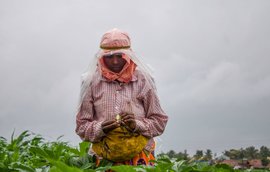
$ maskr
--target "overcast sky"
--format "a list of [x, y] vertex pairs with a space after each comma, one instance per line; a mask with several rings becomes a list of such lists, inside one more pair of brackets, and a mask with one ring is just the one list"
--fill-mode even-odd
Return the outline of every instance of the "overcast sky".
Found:
[[253, 145], [258, 148], [263, 145], [270, 147], [270, 19], [270, 0], [170, 0], [166, 1], [150, 0], [125, 1], [121, 0], [108, 1], [102, 0], [97, 1], [83, 0], [39, 0], [0, 0], [0, 136], [10, 137], [14, 128], [17, 134], [24, 130], [30, 130], [49, 139], [56, 139], [59, 135], [64, 135], [63, 140], [68, 141], [77, 146], [81, 139], [75, 134], [75, 118], [80, 88], [80, 76], [86, 69], [91, 59], [98, 50], [101, 36], [106, 31], [116, 27], [129, 33], [132, 40], [132, 46], [137, 55], [144, 62], [153, 67], [161, 104], [169, 117], [168, 125], [163, 135], [158, 138], [158, 146], [157, 151], [167, 151], [172, 149], [178, 152], [187, 149], [188, 153], [192, 154], [198, 149], [211, 149], [218, 154], [226, 149], [246, 147]]

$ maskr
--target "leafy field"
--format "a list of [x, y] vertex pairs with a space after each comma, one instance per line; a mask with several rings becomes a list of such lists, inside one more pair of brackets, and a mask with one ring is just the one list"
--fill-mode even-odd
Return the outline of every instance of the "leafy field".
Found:
[[170, 159], [167, 157], [158, 157], [153, 167], [149, 166], [112, 166], [112, 162], [102, 160], [99, 167], [96, 167], [94, 158], [86, 153], [91, 143], [85, 142], [81, 142], [77, 148], [71, 146], [66, 142], [60, 141], [60, 138], [52, 142], [48, 142], [42, 137], [38, 135], [32, 134], [27, 130], [16, 137], [12, 134], [11, 140], [9, 143], [6, 138], [0, 137], [0, 172], [18, 171], [21, 172], [81, 172], [104, 171], [111, 169], [117, 172], [167, 172], [165, 171], [172, 172], [240, 172], [244, 171], [249, 172], [270, 172], [266, 170], [235, 170], [226, 165], [222, 164], [213, 165], [211, 166], [206, 163], [187, 162], [183, 160]]

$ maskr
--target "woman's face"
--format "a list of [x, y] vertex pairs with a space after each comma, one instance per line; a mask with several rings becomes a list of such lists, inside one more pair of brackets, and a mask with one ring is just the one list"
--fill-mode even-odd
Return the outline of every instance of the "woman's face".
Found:
[[126, 60], [122, 58], [122, 54], [120, 53], [115, 53], [117, 54], [107, 55], [103, 56], [104, 62], [105, 64], [108, 68], [110, 70], [113, 72], [117, 73], [121, 72], [121, 71], [126, 63]]

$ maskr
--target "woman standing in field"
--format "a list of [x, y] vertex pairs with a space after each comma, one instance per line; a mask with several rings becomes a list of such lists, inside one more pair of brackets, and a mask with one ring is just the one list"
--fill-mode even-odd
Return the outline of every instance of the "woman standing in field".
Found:
[[149, 160], [154, 160], [154, 155], [155, 143], [153, 138], [162, 134], [165, 128], [168, 118], [162, 109], [159, 102], [154, 82], [147, 67], [138, 60], [131, 48], [130, 39], [128, 34], [117, 29], [113, 29], [105, 33], [101, 39], [100, 48], [92, 64], [84, 75], [81, 90], [81, 96], [76, 121], [76, 132], [83, 140], [92, 142], [93, 144], [89, 151], [99, 159], [104, 158], [112, 161], [118, 164], [137, 165], [141, 164], [150, 165]]

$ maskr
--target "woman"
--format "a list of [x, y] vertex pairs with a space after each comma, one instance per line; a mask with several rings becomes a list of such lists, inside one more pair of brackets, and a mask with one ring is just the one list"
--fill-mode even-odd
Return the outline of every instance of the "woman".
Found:
[[[165, 128], [168, 118], [160, 106], [154, 82], [147, 67], [140, 62], [133, 52], [130, 46], [130, 39], [128, 34], [117, 29], [113, 29], [105, 33], [101, 40], [100, 49], [96, 56], [95, 60], [83, 76], [80, 101], [76, 121], [76, 132], [83, 140], [98, 144], [103, 142], [105, 138], [118, 128], [125, 126], [129, 133], [136, 133], [145, 137], [147, 141], [142, 151], [131, 158], [122, 162], [115, 162], [122, 164], [137, 165], [142, 164], [149, 165], [149, 160], [154, 160], [154, 155], [155, 143], [153, 138], [162, 134]], [[101, 157], [94, 150], [90, 148], [90, 152], [96, 155], [99, 159], [107, 157]]]

